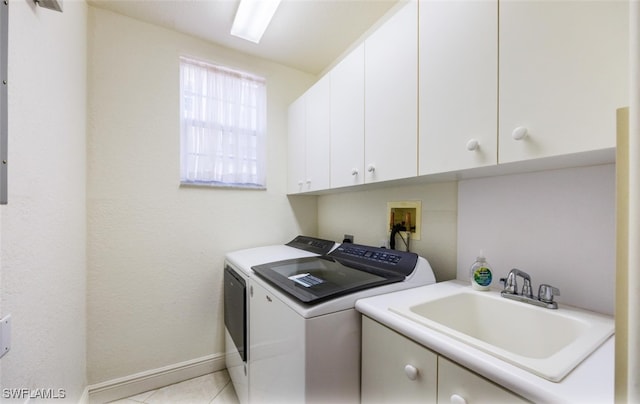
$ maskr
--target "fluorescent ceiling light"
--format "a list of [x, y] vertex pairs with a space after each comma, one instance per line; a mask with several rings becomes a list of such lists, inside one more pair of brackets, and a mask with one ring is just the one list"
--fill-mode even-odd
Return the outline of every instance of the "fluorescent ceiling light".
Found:
[[231, 35], [236, 36], [258, 44], [260, 40], [271, 20], [281, 0], [241, 0], [231, 30]]

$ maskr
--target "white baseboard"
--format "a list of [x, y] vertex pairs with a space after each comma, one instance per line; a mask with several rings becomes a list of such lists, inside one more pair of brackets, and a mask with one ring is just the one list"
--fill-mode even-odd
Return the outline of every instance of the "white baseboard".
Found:
[[217, 371], [221, 370], [225, 368], [225, 363], [224, 354], [214, 354], [203, 357], [167, 366], [142, 372], [100, 383], [88, 386], [88, 402], [92, 404], [104, 403], [135, 395], [169, 385]]

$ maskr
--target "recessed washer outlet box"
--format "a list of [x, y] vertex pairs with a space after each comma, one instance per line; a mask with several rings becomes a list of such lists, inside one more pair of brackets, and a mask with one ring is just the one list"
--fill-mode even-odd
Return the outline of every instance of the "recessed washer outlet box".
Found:
[[410, 238], [414, 240], [421, 240], [421, 201], [398, 201], [396, 202], [387, 202], [387, 231], [389, 234], [392, 230], [393, 226], [399, 224], [405, 227], [410, 233]]

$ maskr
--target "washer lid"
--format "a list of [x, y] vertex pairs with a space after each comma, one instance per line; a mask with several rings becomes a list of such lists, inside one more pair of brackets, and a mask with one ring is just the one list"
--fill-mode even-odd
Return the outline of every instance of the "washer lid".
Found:
[[278, 288], [307, 304], [314, 304], [335, 297], [373, 287], [401, 281], [404, 280], [404, 276], [398, 273], [376, 274], [348, 266], [329, 256], [292, 259], [260, 265], [253, 267], [254, 272]]

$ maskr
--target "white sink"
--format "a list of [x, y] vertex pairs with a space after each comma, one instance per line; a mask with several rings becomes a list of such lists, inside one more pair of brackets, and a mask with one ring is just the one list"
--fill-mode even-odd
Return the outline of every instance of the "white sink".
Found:
[[447, 335], [551, 381], [558, 382], [614, 333], [614, 320], [610, 317], [578, 309], [561, 306], [556, 310], [543, 308], [501, 297], [497, 292], [479, 292], [466, 288], [445, 296], [429, 300], [407, 307], [389, 307], [391, 311], [416, 322]]

